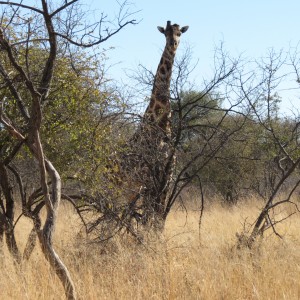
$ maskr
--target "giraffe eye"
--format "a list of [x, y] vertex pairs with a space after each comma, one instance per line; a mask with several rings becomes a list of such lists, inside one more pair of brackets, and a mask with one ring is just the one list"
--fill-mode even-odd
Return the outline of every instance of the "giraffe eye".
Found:
[[181, 35], [181, 33], [177, 33], [177, 36], [180, 37]]

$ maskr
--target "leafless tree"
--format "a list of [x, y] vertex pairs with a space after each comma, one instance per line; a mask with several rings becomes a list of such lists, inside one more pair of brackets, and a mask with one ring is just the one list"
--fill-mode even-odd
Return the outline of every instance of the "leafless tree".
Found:
[[[257, 123], [262, 129], [265, 139], [268, 140], [273, 152], [269, 162], [274, 170], [268, 190], [262, 196], [265, 203], [255, 222], [246, 231], [241, 234], [237, 234], [239, 247], [244, 246], [251, 248], [259, 236], [262, 236], [267, 229], [271, 229], [278, 237], [282, 237], [276, 229], [276, 224], [280, 223], [299, 211], [298, 205], [292, 199], [293, 194], [299, 189], [299, 167], [300, 161], [299, 150], [299, 117], [297, 113], [292, 117], [285, 119], [279, 115], [278, 101], [282, 83], [293, 78], [295, 83], [298, 79], [299, 65], [299, 60], [297, 51], [293, 52], [290, 50], [286, 55], [283, 51], [277, 52], [271, 49], [266, 57], [256, 62], [255, 72], [247, 72], [247, 75], [240, 73], [238, 88], [248, 104]], [[287, 205], [291, 206], [295, 209], [286, 214], [278, 214], [280, 208]], [[285, 90], [290, 88], [285, 86]]]

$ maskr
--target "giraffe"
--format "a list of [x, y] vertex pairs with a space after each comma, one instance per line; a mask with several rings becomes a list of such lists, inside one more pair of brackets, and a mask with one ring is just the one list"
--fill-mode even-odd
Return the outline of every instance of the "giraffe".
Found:
[[[166, 44], [155, 75], [149, 104], [144, 114], [140, 130], [139, 135], [143, 136], [142, 149], [145, 158], [148, 150], [148, 157], [152, 156], [152, 165], [147, 167], [145, 187], [145, 191], [143, 196], [145, 205], [149, 211], [159, 216], [160, 219], [164, 219], [165, 205], [169, 184], [173, 173], [174, 157], [172, 150], [171, 139], [172, 139], [171, 118], [170, 84], [173, 66], [177, 48], [178, 48], [181, 34], [186, 32], [189, 27], [185, 26], [181, 28], [178, 24], [171, 25], [171, 21], [167, 21], [166, 28], [158, 26], [158, 30], [165, 35], [166, 40]], [[137, 141], [136, 136], [133, 141]]]
[[185, 26], [181, 28], [178, 24], [172, 24], [168, 20], [166, 28], [158, 26], [158, 30], [165, 35], [166, 40], [166, 44], [159, 63], [154, 79], [150, 100], [139, 126], [132, 138], [127, 142], [122, 153], [119, 153], [116, 159], [112, 158], [111, 161], [116, 161], [116, 168], [109, 166], [108, 169], [112, 170], [110, 175], [117, 184], [122, 187], [125, 192], [125, 200], [129, 208], [122, 213], [121, 220], [131, 210], [129, 218], [134, 215], [139, 217], [144, 224], [149, 224], [149, 220], [154, 220], [153, 224], [159, 223], [159, 227], [164, 224], [164, 220], [165, 204], [169, 185], [173, 170], [174, 160], [174, 152], [172, 146], [171, 112], [170, 93], [170, 83], [175, 56], [179, 43], [181, 34], [187, 31], [189, 27]]

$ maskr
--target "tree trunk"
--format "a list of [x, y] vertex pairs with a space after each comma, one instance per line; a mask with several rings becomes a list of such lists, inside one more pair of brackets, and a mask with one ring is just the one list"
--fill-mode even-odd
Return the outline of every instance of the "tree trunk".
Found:
[[[32, 142], [28, 146], [39, 162], [39, 166], [41, 179], [41, 185], [44, 196], [44, 199], [47, 212], [46, 220], [42, 229], [40, 231], [37, 227], [38, 236], [41, 247], [45, 257], [48, 261], [62, 283], [65, 291], [66, 298], [70, 300], [76, 299], [75, 287], [70, 274], [67, 268], [53, 248], [53, 235], [55, 228], [57, 214], [61, 198], [61, 179], [59, 174], [50, 161], [45, 158], [38, 129], [33, 129], [30, 141]], [[50, 177], [51, 181], [51, 196], [47, 182], [47, 173]]]
[[[1, 231], [4, 231], [6, 239], [6, 243], [9, 251], [12, 255], [17, 263], [21, 263], [21, 255], [18, 248], [15, 238], [14, 233], [14, 211], [15, 207], [12, 192], [12, 188], [10, 184], [6, 167], [1, 163], [0, 166], [0, 179], [1, 177], [0, 183], [4, 196], [6, 202], [4, 206], [6, 212], [3, 212], [3, 216], [1, 222], [2, 227]], [[1, 237], [3, 238], [3, 232]]]
[[4, 215], [0, 210], [0, 256], [3, 255], [3, 246], [4, 230]]

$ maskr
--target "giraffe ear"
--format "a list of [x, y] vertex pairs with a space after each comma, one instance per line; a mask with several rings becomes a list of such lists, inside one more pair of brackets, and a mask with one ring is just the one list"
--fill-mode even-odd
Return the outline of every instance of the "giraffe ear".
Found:
[[163, 27], [159, 26], [157, 26], [158, 30], [162, 33], [164, 34], [165, 33], [165, 29]]
[[181, 32], [183, 33], [187, 31], [189, 27], [190, 26], [185, 26], [181, 28]]

